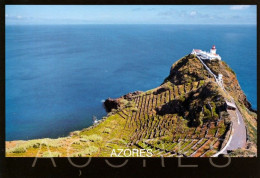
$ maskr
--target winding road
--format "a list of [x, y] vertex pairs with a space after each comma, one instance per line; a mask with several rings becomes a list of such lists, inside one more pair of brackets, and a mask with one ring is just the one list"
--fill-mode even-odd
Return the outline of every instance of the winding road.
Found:
[[[231, 118], [232, 125], [231, 130], [232, 128], [231, 134], [228, 141], [223, 149], [212, 156], [215, 157], [216, 157], [221, 154], [227, 154], [227, 151], [245, 147], [246, 143], [246, 136], [247, 138], [245, 123], [244, 124], [244, 119], [241, 114], [240, 111], [236, 107], [236, 110], [228, 110], [228, 112]], [[229, 94], [225, 89], [221, 82], [220, 83], [216, 76], [205, 63], [201, 60], [199, 56], [197, 56], [200, 61], [205, 67], [208, 72], [213, 75], [215, 79], [217, 84], [229, 95]], [[232, 100], [231, 102], [237, 107], [233, 99], [231, 96]]]
[[236, 111], [228, 111], [231, 117], [232, 123], [233, 121], [233, 126], [232, 130], [233, 134], [232, 136], [233, 136], [231, 140], [229, 145], [227, 147], [225, 151], [229, 150], [233, 150], [239, 148], [243, 148], [245, 146], [246, 142], [246, 129], [243, 117], [242, 116], [238, 109], [234, 110]]
[[213, 156], [213, 157], [217, 157], [220, 154], [227, 154], [227, 151], [245, 147], [246, 143], [246, 129], [243, 117], [242, 116], [238, 109], [234, 110], [228, 110], [228, 114], [229, 112], [231, 119], [232, 124], [233, 122], [231, 135], [225, 147], [220, 151], [214, 155]]

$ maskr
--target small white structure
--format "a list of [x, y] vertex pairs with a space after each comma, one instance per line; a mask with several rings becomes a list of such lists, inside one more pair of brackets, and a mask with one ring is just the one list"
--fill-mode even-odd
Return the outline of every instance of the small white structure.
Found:
[[217, 54], [216, 53], [216, 47], [214, 44], [213, 46], [210, 50], [210, 52], [203, 51], [199, 49], [193, 49], [191, 53], [192, 54], [194, 54], [198, 56], [202, 59], [204, 60], [206, 59], [211, 60], [216, 59], [221, 60], [221, 57]]
[[223, 75], [219, 73], [217, 79], [216, 77], [216, 81], [219, 85], [220, 86], [222, 87], [220, 88], [224, 88], [223, 83]]
[[218, 78], [221, 82], [223, 75], [222, 74], [218, 74]]
[[227, 100], [225, 104], [227, 109], [230, 110], [236, 110], [237, 106], [236, 108], [236, 105], [228, 101]]

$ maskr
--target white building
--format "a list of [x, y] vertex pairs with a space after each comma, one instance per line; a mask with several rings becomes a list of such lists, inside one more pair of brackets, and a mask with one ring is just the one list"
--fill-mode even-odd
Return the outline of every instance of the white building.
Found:
[[196, 55], [202, 59], [206, 59], [211, 60], [216, 59], [221, 60], [221, 57], [217, 54], [216, 53], [216, 48], [214, 44], [213, 46], [210, 50], [210, 52], [203, 51], [199, 49], [193, 49], [191, 53], [191, 54], [195, 54]]

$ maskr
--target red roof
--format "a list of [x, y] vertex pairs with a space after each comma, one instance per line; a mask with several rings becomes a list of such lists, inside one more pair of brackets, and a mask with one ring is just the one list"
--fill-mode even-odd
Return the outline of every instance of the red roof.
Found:
[[215, 44], [214, 46], [213, 44], [212, 49], [216, 49]]

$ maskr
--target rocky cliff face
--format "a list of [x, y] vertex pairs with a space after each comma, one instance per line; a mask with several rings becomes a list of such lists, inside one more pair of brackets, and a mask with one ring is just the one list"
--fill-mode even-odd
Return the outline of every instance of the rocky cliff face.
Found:
[[223, 75], [223, 80], [225, 88], [230, 94], [232, 97], [236, 99], [239, 103], [243, 103], [247, 109], [248, 108], [250, 110], [255, 112], [251, 107], [251, 105], [249, 101], [247, 100], [246, 96], [242, 90], [237, 79], [235, 72], [223, 61], [214, 60], [212, 61], [205, 61], [205, 62], [207, 65], [212, 71], [216, 75], [220, 73]]

